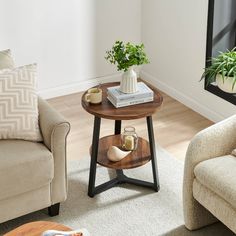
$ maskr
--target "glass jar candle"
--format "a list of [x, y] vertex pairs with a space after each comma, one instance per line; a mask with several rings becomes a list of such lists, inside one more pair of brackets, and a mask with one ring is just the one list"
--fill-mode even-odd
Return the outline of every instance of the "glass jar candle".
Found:
[[138, 145], [138, 137], [134, 127], [130, 126], [126, 127], [125, 127], [121, 137], [122, 137], [122, 147], [124, 150], [131, 151], [136, 150]]

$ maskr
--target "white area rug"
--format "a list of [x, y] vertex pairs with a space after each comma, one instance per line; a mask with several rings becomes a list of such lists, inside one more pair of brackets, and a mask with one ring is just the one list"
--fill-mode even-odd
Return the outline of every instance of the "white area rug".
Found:
[[[182, 204], [182, 189], [183, 163], [170, 156], [167, 152], [158, 147], [158, 165], [161, 188], [158, 193], [145, 188], [128, 185], [121, 185], [124, 187], [117, 187], [104, 192], [92, 198], [87, 197], [87, 188], [89, 172], [89, 158], [82, 158], [78, 161], [70, 161], [68, 167], [69, 171], [69, 190], [67, 202], [61, 204], [61, 208], [60, 215], [52, 218], [48, 217], [45, 211], [41, 211], [27, 215], [0, 225], [0, 235], [20, 225], [31, 221], [42, 220], [46, 220], [55, 221], [67, 225], [74, 229], [83, 227], [88, 229], [92, 236], [115, 236], [122, 235], [126, 236], [163, 235], [167, 236], [184, 235], [184, 236], [199, 235], [234, 235], [221, 224], [216, 224], [199, 231], [191, 232], [185, 229], [183, 225]], [[124, 172], [130, 176], [141, 179], [152, 181], [151, 163], [142, 167]], [[114, 171], [99, 167], [97, 170], [97, 184], [106, 181], [114, 175]]]

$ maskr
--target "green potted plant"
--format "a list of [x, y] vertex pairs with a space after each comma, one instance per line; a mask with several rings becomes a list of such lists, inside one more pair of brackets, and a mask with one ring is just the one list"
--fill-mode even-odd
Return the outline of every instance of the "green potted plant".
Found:
[[235, 48], [231, 50], [227, 50], [226, 52], [220, 52], [220, 53], [217, 57], [210, 59], [211, 64], [209, 67], [205, 68], [205, 70], [201, 78], [201, 79], [205, 78], [208, 86], [211, 82], [216, 82], [219, 88], [225, 92], [230, 93], [236, 93], [236, 85], [235, 87], [236, 81], [236, 53]]
[[149, 63], [149, 61], [145, 52], [144, 51], [144, 44], [136, 45], [132, 44], [129, 42], [125, 44], [123, 41], [116, 41], [111, 50], [107, 51], [105, 59], [109, 61], [112, 65], [113, 64], [117, 65], [117, 69], [118, 71], [122, 70], [124, 71], [120, 85], [120, 91], [124, 93], [133, 93], [137, 92], [137, 75], [135, 71], [134, 70], [133, 66], [138, 65], [136, 66]]

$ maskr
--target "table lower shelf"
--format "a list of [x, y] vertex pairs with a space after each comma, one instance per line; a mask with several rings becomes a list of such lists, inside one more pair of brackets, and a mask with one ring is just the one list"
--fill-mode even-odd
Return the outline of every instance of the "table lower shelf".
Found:
[[[139, 137], [138, 142], [138, 146], [136, 150], [131, 152], [131, 153], [120, 161], [116, 162], [114, 162], [110, 161], [107, 157], [107, 152], [109, 147], [112, 146], [116, 146], [120, 148], [121, 148], [121, 135], [109, 135], [111, 136], [102, 137], [99, 141], [99, 147], [98, 152], [97, 163], [105, 167], [115, 169], [129, 169], [138, 167], [144, 165], [151, 160], [150, 150], [149, 143], [148, 141], [144, 139]], [[90, 149], [90, 154], [91, 152], [91, 147]]]

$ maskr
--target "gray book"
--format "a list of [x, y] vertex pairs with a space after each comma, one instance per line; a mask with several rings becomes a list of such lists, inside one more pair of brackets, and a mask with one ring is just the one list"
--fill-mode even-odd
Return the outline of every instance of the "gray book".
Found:
[[108, 95], [113, 98], [114, 101], [119, 102], [130, 100], [143, 99], [152, 97], [153, 99], [153, 92], [146, 84], [142, 82], [138, 82], [138, 91], [135, 93], [129, 94], [123, 93], [119, 90], [120, 86], [109, 87], [108, 90]]

